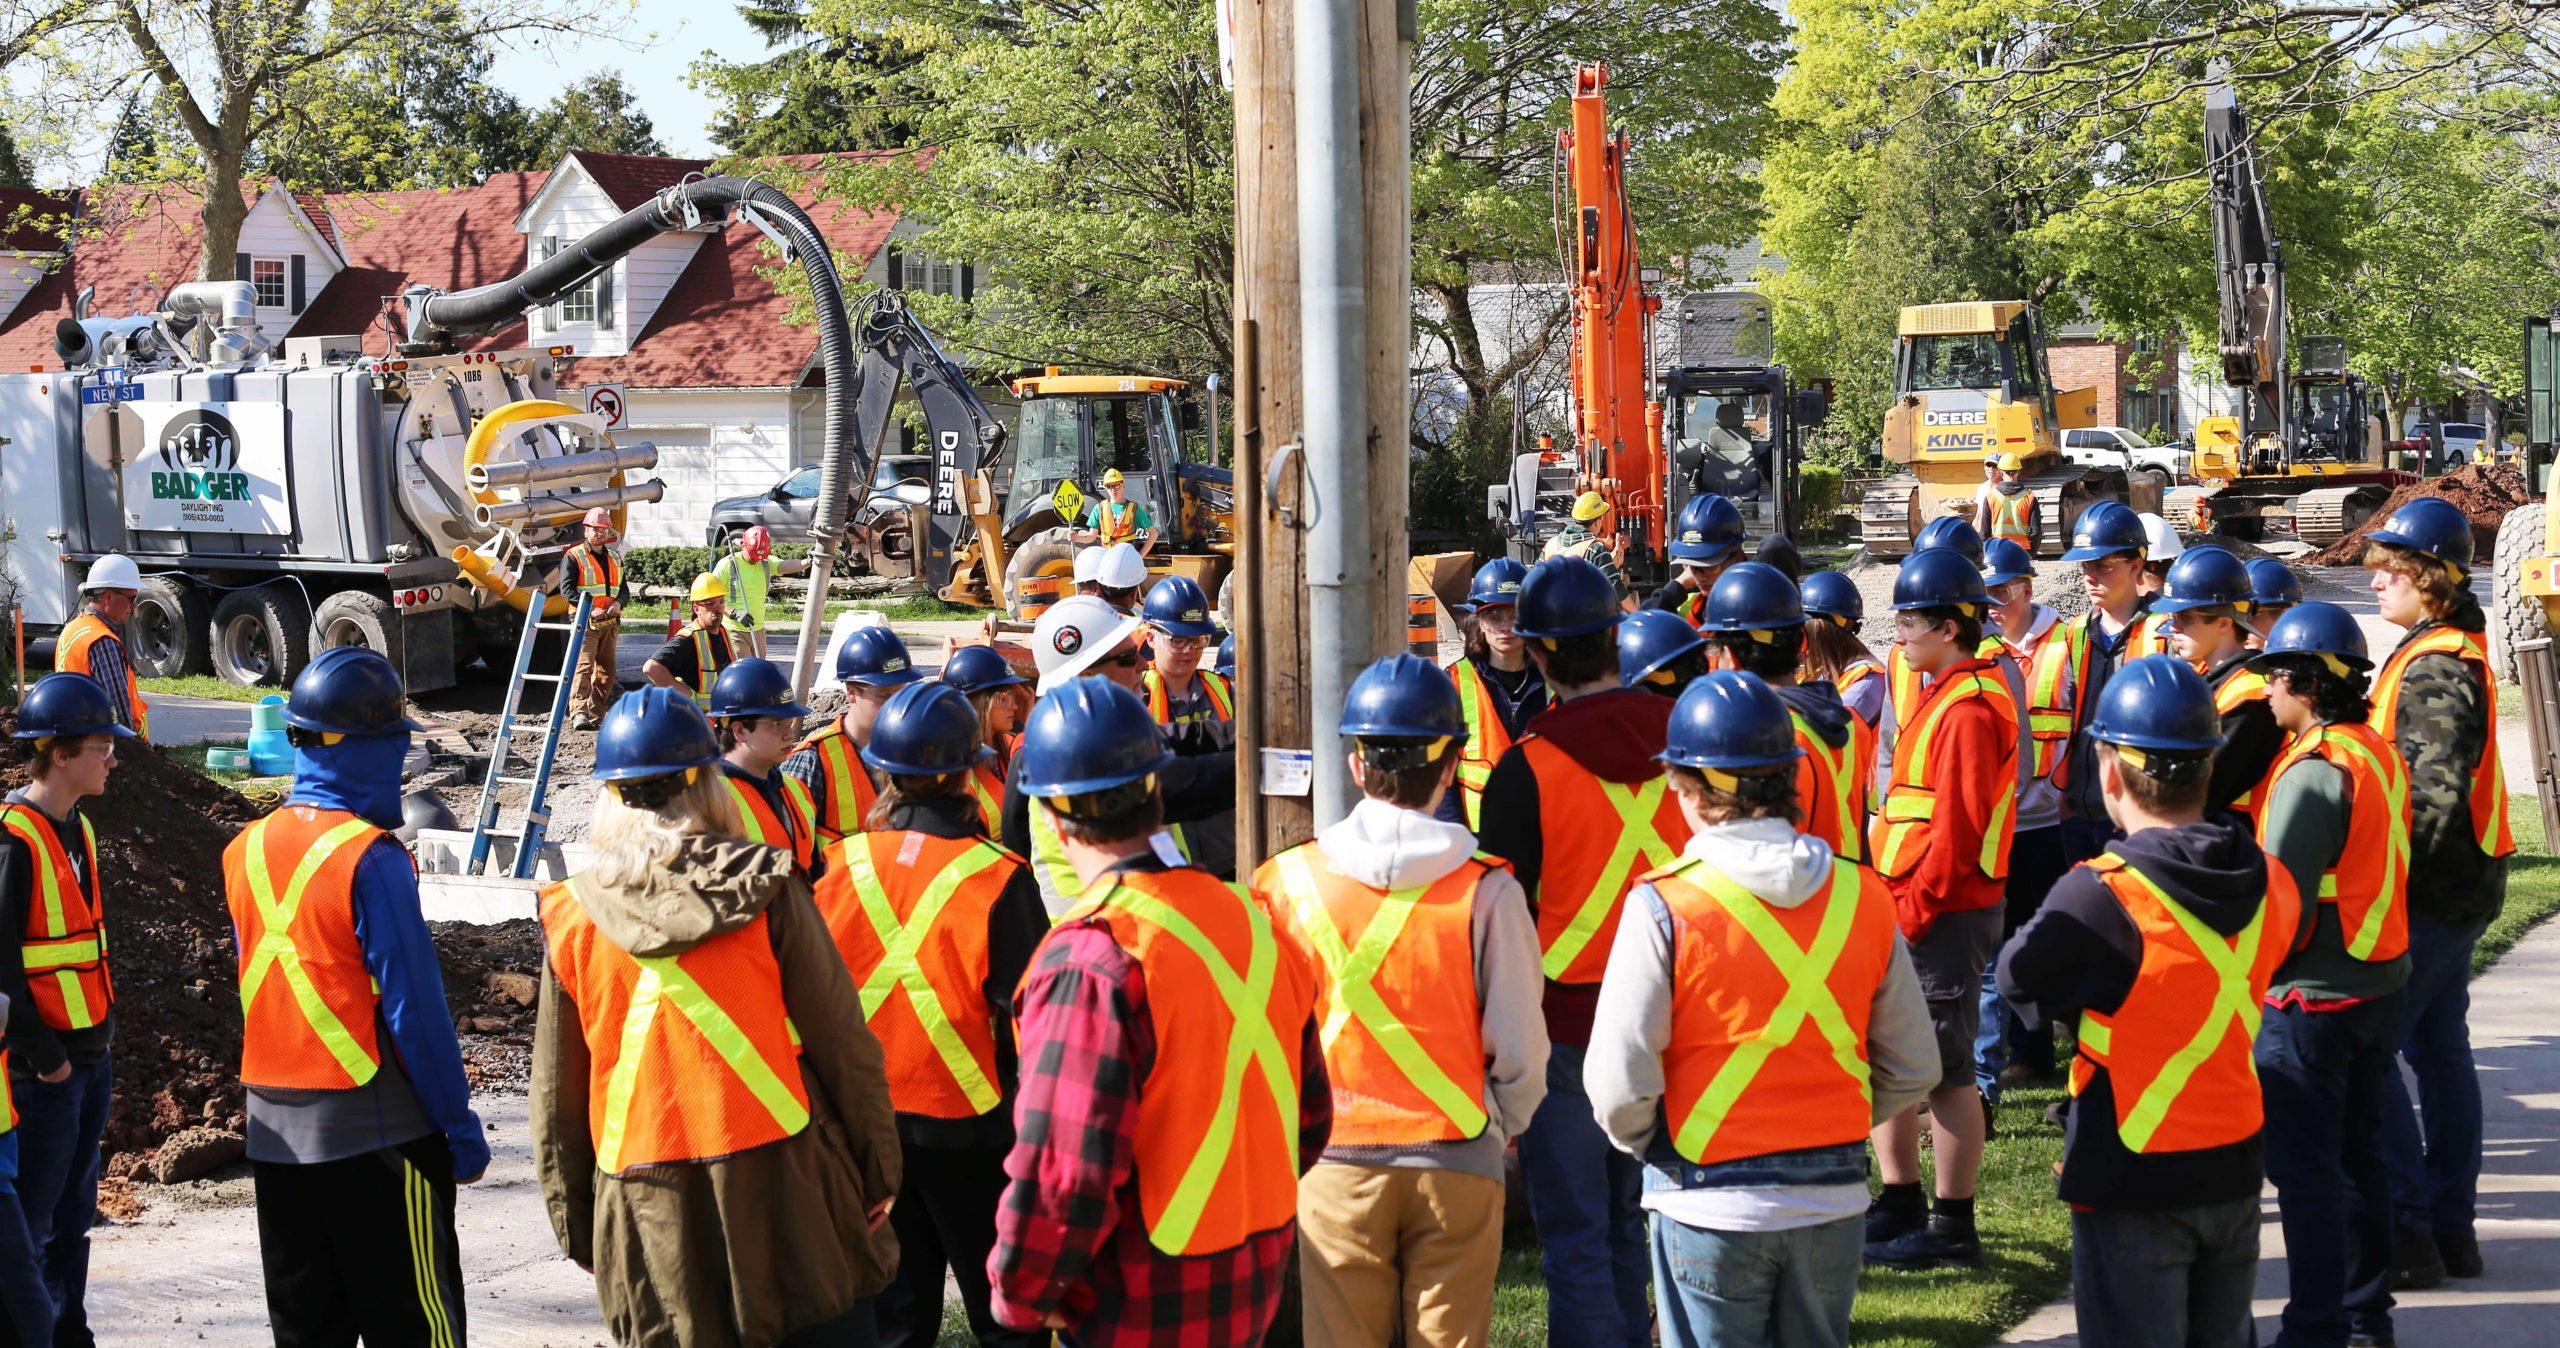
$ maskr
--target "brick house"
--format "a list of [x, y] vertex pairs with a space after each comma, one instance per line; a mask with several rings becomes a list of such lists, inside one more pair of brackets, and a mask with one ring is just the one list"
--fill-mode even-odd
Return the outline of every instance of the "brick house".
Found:
[[2181, 381], [2192, 364], [2177, 333], [2126, 339], [2105, 336], [2094, 323], [2058, 324], [2047, 352], [2055, 387], [2061, 389], [2094, 388], [2100, 423], [2122, 426], [2164, 442], [2191, 436], [2198, 411]]

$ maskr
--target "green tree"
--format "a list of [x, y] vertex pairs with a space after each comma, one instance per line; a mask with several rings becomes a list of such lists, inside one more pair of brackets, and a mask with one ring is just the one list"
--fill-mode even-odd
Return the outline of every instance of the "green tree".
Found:
[[771, 0], [739, 6], [741, 17], [765, 40], [770, 54], [760, 59], [732, 61], [710, 53], [692, 69], [688, 80], [720, 101], [708, 130], [713, 140], [737, 155], [771, 156], [895, 148], [917, 144], [917, 125], [905, 109], [912, 92], [904, 83], [918, 54], [896, 34], [821, 29], [812, 23], [808, 0]]
[[0, 187], [23, 188], [33, 186], [32, 169], [19, 150], [15, 139], [5, 124], [0, 124]]
[[252, 171], [304, 188], [338, 193], [466, 186], [492, 173], [521, 167], [536, 154], [528, 110], [489, 79], [495, 53], [451, 31], [429, 39], [402, 32], [352, 50], [339, 64], [306, 72], [252, 158]]
[[581, 150], [615, 154], [664, 155], [668, 151], [655, 135], [653, 125], [618, 71], [608, 70], [588, 76], [564, 88], [551, 102], [532, 116], [526, 157], [500, 168], [523, 170], [549, 168], [569, 152]]

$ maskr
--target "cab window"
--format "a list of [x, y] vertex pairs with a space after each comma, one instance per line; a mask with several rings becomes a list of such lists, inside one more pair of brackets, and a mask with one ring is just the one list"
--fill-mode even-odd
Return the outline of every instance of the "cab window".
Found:
[[1104, 398], [1094, 402], [1095, 463], [1096, 473], [1115, 468], [1132, 475], [1151, 470], [1152, 460], [1146, 418], [1147, 400], [1138, 398]]
[[1044, 494], [1050, 484], [1078, 476], [1081, 433], [1078, 414], [1081, 400], [1066, 398], [1035, 398], [1021, 403], [1017, 432], [1012, 443], [1015, 464], [1013, 480], [1017, 490]]
[[1994, 333], [1920, 335], [1912, 338], [1911, 391], [1990, 389], [1998, 384], [2002, 367], [2001, 344]]
[[782, 494], [789, 499], [802, 499], [812, 497], [818, 494], [821, 470], [813, 465], [794, 473], [780, 484]]

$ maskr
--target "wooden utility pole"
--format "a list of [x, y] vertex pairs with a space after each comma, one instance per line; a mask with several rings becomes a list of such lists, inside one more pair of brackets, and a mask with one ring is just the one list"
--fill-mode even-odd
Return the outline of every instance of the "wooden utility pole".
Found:
[[[1311, 706], [1308, 671], [1317, 659], [1344, 658], [1345, 650], [1318, 650], [1309, 626], [1304, 437], [1309, 413], [1323, 414], [1326, 392], [1308, 386], [1302, 342], [1294, 20], [1301, 0], [1231, 0], [1236, 116], [1236, 494], [1239, 541], [1235, 603], [1242, 701], [1238, 731], [1238, 874], [1334, 821], [1315, 819], [1308, 794], [1264, 794], [1267, 749], [1305, 751], [1308, 766], [1339, 764], [1346, 747], [1332, 731], [1340, 708]], [[1377, 597], [1366, 633], [1342, 634], [1362, 661], [1403, 649], [1405, 634], [1410, 321], [1409, 10], [1395, 0], [1338, 0], [1357, 11], [1359, 130], [1364, 217], [1366, 457], [1344, 470], [1366, 469], [1368, 496], [1362, 527], [1374, 548], [1366, 574]]]

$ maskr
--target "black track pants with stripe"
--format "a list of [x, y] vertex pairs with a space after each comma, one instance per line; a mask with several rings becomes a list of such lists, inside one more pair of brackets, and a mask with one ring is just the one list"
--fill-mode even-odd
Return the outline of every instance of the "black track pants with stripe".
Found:
[[464, 1305], [455, 1230], [455, 1186], [447, 1143], [439, 1135], [353, 1158], [308, 1165], [255, 1163], [253, 1169], [267, 1304], [277, 1348], [351, 1348], [360, 1341], [369, 1348], [462, 1348], [465, 1342]]

